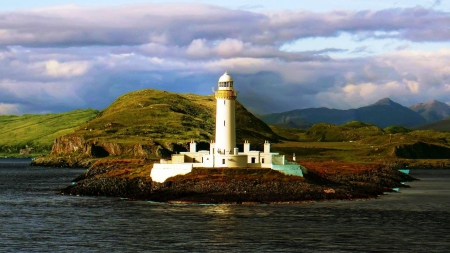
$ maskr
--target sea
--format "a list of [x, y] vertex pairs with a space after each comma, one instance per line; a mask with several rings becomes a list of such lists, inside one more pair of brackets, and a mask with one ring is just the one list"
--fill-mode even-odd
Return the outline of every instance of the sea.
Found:
[[30, 160], [16, 159], [0, 159], [0, 252], [450, 252], [450, 170], [412, 170], [411, 175], [422, 180], [407, 183], [411, 188], [403, 188], [397, 193], [389, 193], [372, 200], [314, 202], [295, 204], [239, 205], [202, 205], [196, 204], [182, 205], [141, 201], [130, 201], [116, 197], [65, 196], [57, 193], [59, 189], [71, 184], [71, 180], [85, 170], [79, 169], [29, 167]]

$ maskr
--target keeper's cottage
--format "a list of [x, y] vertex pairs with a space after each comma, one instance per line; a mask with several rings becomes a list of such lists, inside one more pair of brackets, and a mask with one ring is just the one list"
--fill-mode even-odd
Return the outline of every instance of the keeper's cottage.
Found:
[[192, 171], [192, 168], [228, 168], [232, 169], [241, 168], [270, 168], [291, 175], [303, 176], [302, 170], [298, 164], [294, 162], [288, 162], [283, 155], [271, 152], [269, 142], [265, 141], [263, 151], [255, 151], [250, 149], [250, 143], [245, 140], [243, 152], [239, 152], [239, 150], [236, 146], [235, 104], [238, 92], [234, 90], [234, 82], [231, 76], [227, 72], [219, 78], [218, 85], [218, 89], [215, 93], [216, 105], [216, 118], [215, 141], [211, 141], [209, 150], [197, 150], [195, 141], [191, 140], [189, 152], [180, 152], [180, 154], [173, 154], [172, 159], [168, 161], [163, 159], [159, 163], [155, 163], [150, 175], [153, 181], [158, 182], [164, 182], [167, 178], [178, 175], [183, 175]]

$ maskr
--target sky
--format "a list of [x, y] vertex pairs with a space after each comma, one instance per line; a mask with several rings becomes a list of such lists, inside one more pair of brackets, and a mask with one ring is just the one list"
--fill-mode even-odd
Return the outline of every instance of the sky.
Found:
[[118, 97], [128, 92], [150, 88], [183, 93], [212, 94], [212, 88], [216, 88], [218, 79], [226, 70], [234, 78], [239, 100], [252, 112], [262, 114], [314, 107], [346, 109], [369, 105], [387, 97], [405, 106], [436, 100], [450, 104], [450, 0], [368, 0], [312, 1], [290, 0], [264, 1], [244, 0], [234, 1], [186, 0], [182, 1], [144, 0], [79, 0], [18, 0], [0, 2], [0, 114], [53, 113], [86, 108], [104, 109]]

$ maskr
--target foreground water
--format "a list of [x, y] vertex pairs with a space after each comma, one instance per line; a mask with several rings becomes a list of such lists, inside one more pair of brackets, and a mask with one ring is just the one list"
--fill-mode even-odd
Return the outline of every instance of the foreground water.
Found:
[[421, 182], [413, 182], [410, 189], [402, 189], [400, 193], [385, 195], [376, 200], [356, 201], [339, 201], [286, 205], [180, 205], [158, 204], [141, 201], [123, 201], [117, 198], [80, 197], [57, 195], [56, 190], [65, 186], [84, 170], [40, 168], [27, 166], [29, 161], [0, 159], [0, 252], [280, 252], [450, 252], [450, 170], [418, 170], [410, 172], [413, 176], [421, 178]]

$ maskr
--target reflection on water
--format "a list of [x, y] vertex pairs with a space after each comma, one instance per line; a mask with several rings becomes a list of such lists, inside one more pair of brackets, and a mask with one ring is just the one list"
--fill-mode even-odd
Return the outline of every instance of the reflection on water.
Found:
[[317, 202], [292, 205], [180, 205], [160, 204], [142, 201], [124, 201], [117, 198], [56, 196], [56, 189], [63, 187], [84, 170], [38, 168], [7, 166], [3, 163], [0, 167], [0, 247], [3, 252], [41, 252], [45, 251], [64, 252], [250, 252], [363, 252], [371, 251], [384, 252], [448, 252], [450, 245], [448, 238], [450, 230], [450, 171], [412, 171], [413, 176], [420, 177], [423, 181], [410, 183], [411, 189], [401, 189], [401, 193], [392, 193], [375, 200]]

